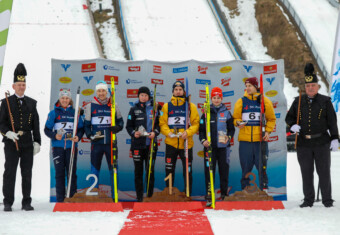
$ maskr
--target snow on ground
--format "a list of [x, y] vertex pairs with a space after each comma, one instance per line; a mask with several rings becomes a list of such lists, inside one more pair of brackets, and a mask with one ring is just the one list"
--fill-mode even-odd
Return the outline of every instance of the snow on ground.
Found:
[[145, 59], [167, 61], [174, 61], [195, 59], [205, 61], [210, 61], [231, 60], [235, 58], [232, 53], [228, 48], [223, 36], [206, 0], [188, 0], [184, 1], [180, 0], [127, 0], [121, 1], [122, 5], [126, 28], [134, 60], [141, 60]]
[[[0, 93], [11, 89], [14, 68], [18, 62], [23, 62], [28, 70], [27, 95], [38, 100], [38, 110], [40, 114], [42, 139], [43, 143], [41, 151], [35, 158], [33, 173], [32, 204], [36, 210], [32, 212], [24, 212], [20, 210], [21, 206], [20, 171], [17, 175], [16, 200], [13, 206], [14, 212], [5, 214], [0, 208], [0, 234], [71, 234], [108, 233], [117, 234], [128, 215], [128, 210], [121, 213], [52, 213], [54, 204], [49, 202], [49, 141], [43, 133], [43, 127], [49, 108], [51, 58], [68, 59], [76, 59], [95, 58], [99, 56], [87, 12], [82, 8], [82, 4], [86, 4], [85, 0], [76, 2], [64, 0], [55, 1], [15, 0], [14, 4], [5, 59], [4, 70]], [[196, 2], [158, 1], [145, 0], [141, 1], [125, 0], [122, 7], [131, 14], [129, 26], [135, 59], [182, 60], [191, 58], [205, 60], [230, 60], [228, 49], [210, 12], [209, 6], [201, 0]], [[334, 208], [325, 209], [320, 202], [312, 208], [303, 209], [297, 208], [303, 197], [300, 170], [294, 153], [288, 153], [287, 178], [288, 201], [284, 203], [287, 209], [274, 211], [206, 211], [214, 233], [223, 235], [227, 231], [237, 231], [253, 233], [290, 234], [337, 234], [337, 225], [340, 218], [340, 153], [332, 154], [333, 197], [336, 201]], [[261, 45], [251, 43], [259, 40], [254, 23], [251, 30], [252, 40], [243, 37], [252, 60], [268, 60]], [[241, 14], [247, 11], [252, 14], [254, 1], [250, 0], [248, 5], [241, 6]], [[4, 155], [0, 150], [0, 182], [2, 182]], [[297, 92], [285, 86], [286, 97]], [[314, 30], [322, 28], [325, 22], [316, 21]], [[329, 41], [324, 43], [330, 46], [332, 38], [326, 37]], [[211, 23], [205, 23], [210, 16]], [[152, 33], [155, 28], [159, 35]], [[205, 32], [209, 32], [209, 35], [201, 36]], [[0, 202], [4, 198], [0, 194]], [[241, 27], [248, 27], [247, 23]], [[159, 2], [164, 3], [163, 8]], [[241, 4], [247, 4], [247, 0]]]

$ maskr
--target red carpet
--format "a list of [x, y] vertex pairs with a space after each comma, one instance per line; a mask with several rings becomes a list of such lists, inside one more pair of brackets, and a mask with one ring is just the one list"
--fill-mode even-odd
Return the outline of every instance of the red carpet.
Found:
[[121, 203], [56, 203], [53, 212], [91, 212], [95, 211], [108, 212], [121, 212], [123, 211], [123, 207]]
[[284, 205], [283, 205], [282, 201], [232, 201], [230, 202], [217, 202], [216, 205], [215, 209], [218, 210], [267, 210], [280, 209], [284, 209]]
[[210, 224], [207, 217], [204, 212], [204, 209], [201, 202], [180, 202], [174, 203], [168, 202], [170, 203], [135, 203], [133, 209], [129, 214], [120, 234], [197, 234], [213, 234]]

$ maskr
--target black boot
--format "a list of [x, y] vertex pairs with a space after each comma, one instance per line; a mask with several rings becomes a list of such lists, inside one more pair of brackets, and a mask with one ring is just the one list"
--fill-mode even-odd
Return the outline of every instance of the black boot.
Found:
[[9, 204], [5, 205], [7, 204], [4, 205], [4, 210], [5, 212], [9, 212], [12, 211], [11, 205], [7, 205]]
[[330, 201], [323, 202], [324, 206], [328, 208], [331, 207], [333, 207], [333, 201], [335, 200], [328, 200]]
[[26, 205], [23, 205], [22, 208], [22, 210], [29, 211], [31, 211], [35, 209], [29, 204]]
[[313, 203], [306, 201], [304, 201], [300, 206], [300, 208], [311, 207], [313, 206]]

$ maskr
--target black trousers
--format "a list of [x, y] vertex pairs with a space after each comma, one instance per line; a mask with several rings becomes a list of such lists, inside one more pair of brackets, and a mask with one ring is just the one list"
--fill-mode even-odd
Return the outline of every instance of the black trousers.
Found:
[[297, 155], [302, 175], [303, 185], [304, 200], [310, 203], [313, 203], [315, 198], [314, 179], [314, 162], [315, 164], [317, 173], [319, 177], [320, 188], [322, 197], [322, 202], [324, 203], [332, 201], [331, 184], [330, 167], [331, 163], [330, 154], [330, 144], [325, 144], [327, 145], [308, 147], [297, 147]]
[[[214, 183], [215, 181], [215, 175], [216, 165], [218, 162], [218, 167], [220, 180], [220, 184], [221, 196], [226, 196], [228, 192], [228, 184], [229, 166], [227, 162], [227, 149], [225, 148], [212, 148], [212, 163], [213, 177]], [[206, 198], [208, 198], [208, 189], [210, 182], [209, 162], [209, 158], [207, 155], [207, 150], [208, 149], [204, 148], [204, 168], [205, 178], [206, 194]], [[213, 184], [216, 185], [215, 183]]]
[[[166, 178], [171, 172], [172, 174], [172, 186], [174, 186], [175, 174], [176, 164], [178, 155], [182, 162], [183, 170], [183, 176], [184, 182], [185, 188], [184, 186], [184, 191], [186, 191], [186, 165], [185, 150], [183, 149], [178, 149], [170, 145], [166, 145], [166, 149], [165, 166]], [[189, 193], [191, 196], [192, 188], [192, 167], [193, 153], [192, 148], [188, 150], [188, 161], [189, 181]], [[169, 181], [166, 181], [166, 186], [169, 187]]]
[[3, 189], [4, 201], [3, 199], [4, 204], [12, 206], [14, 199], [15, 187], [17, 167], [20, 159], [20, 164], [22, 180], [22, 195], [23, 193], [22, 205], [30, 205], [32, 200], [30, 194], [31, 196], [31, 181], [32, 177], [33, 157], [33, 147], [20, 148], [18, 153], [14, 145], [5, 144], [4, 150], [5, 154], [5, 168], [3, 176]]
[[[146, 171], [145, 180], [145, 185], [147, 189], [148, 176], [149, 172], [149, 147], [146, 148], [148, 149], [132, 150], [131, 149], [135, 168], [134, 172], [135, 174], [135, 187], [137, 198], [138, 199], [142, 199], [143, 197], [144, 190], [143, 181], [143, 171], [145, 166], [145, 173]], [[147, 193], [147, 197], [152, 197], [154, 188], [154, 169], [156, 157], [156, 151], [154, 151], [151, 168], [149, 186], [149, 190]]]

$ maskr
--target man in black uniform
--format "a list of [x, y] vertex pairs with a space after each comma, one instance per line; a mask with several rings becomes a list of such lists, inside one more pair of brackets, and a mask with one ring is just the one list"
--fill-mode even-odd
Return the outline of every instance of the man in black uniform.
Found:
[[[20, 158], [20, 164], [22, 179], [22, 192], [23, 196], [22, 203], [22, 210], [28, 211], [34, 209], [31, 205], [31, 184], [33, 161], [33, 156], [40, 151], [41, 138], [39, 128], [39, 118], [35, 100], [24, 95], [26, 88], [26, 77], [27, 73], [25, 67], [22, 63], [19, 63], [14, 72], [14, 83], [12, 86], [16, 94], [9, 96], [8, 99], [10, 108], [9, 110], [6, 98], [2, 100], [0, 111], [0, 131], [3, 136], [5, 159], [5, 168], [3, 178], [4, 211], [12, 211], [12, 205], [14, 201], [15, 184], [17, 168], [19, 160]], [[12, 128], [10, 114], [13, 116], [14, 130]]]
[[329, 97], [324, 95], [318, 94], [319, 87], [317, 78], [314, 72], [314, 68], [312, 64], [308, 63], [305, 68], [305, 86], [306, 94], [301, 96], [301, 101], [299, 117], [299, 124], [297, 124], [297, 120], [299, 97], [296, 97], [285, 119], [287, 124], [291, 127], [290, 130], [295, 133], [298, 133], [297, 146], [297, 155], [299, 164], [301, 169], [303, 184], [304, 201], [300, 206], [301, 208], [306, 207], [312, 207], [314, 202], [315, 195], [313, 175], [314, 175], [314, 162], [315, 162], [317, 174], [318, 174], [322, 198], [322, 202], [325, 207], [333, 207], [333, 202], [331, 188], [330, 163], [330, 149], [337, 152], [339, 144], [338, 141], [339, 138], [337, 124], [337, 118], [333, 106]]

